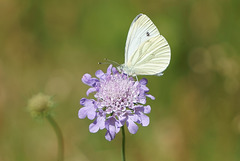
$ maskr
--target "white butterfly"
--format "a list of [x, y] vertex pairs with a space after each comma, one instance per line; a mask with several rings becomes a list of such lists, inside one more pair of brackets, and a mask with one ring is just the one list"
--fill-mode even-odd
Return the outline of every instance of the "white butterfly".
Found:
[[125, 63], [119, 66], [118, 69], [129, 75], [135, 76], [138, 75], [156, 75], [160, 76], [165, 69], [166, 69], [170, 62], [170, 58], [171, 54], [169, 45], [165, 38], [161, 35], [156, 27], [151, 20], [147, 16], [143, 14], [139, 14], [133, 21], [130, 27], [127, 38], [125, 49]]

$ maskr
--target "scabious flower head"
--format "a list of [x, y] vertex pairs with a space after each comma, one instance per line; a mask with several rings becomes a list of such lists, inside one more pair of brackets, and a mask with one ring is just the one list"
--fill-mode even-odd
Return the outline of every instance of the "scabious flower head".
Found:
[[41, 118], [50, 115], [53, 107], [54, 107], [54, 102], [52, 101], [52, 97], [48, 95], [46, 95], [42, 93], [38, 93], [28, 100], [27, 110], [28, 108], [28, 110], [31, 114], [33, 118]]
[[149, 118], [146, 114], [150, 113], [151, 109], [149, 105], [145, 105], [146, 103], [146, 97], [150, 97], [151, 99], [155, 99], [152, 95], [146, 94], [149, 90], [146, 86], [148, 80], [144, 78], [139, 81], [136, 81], [131, 77], [123, 73], [119, 73], [116, 68], [111, 65], [107, 68], [107, 74], [100, 70], [98, 70], [95, 74], [97, 78], [93, 78], [90, 74], [84, 74], [82, 78], [82, 82], [92, 87], [86, 91], [87, 96], [91, 93], [95, 92], [94, 99], [81, 98], [80, 103], [83, 107], [79, 110], [78, 115], [80, 119], [84, 119], [86, 117], [91, 120], [95, 121], [89, 125], [89, 130], [91, 133], [95, 133], [99, 130], [106, 129], [107, 131], [104, 137], [109, 141], [113, 140], [120, 129], [126, 123], [128, 129], [131, 134], [135, 134], [139, 128], [136, 124], [140, 124], [143, 126], [148, 126], [149, 122]]

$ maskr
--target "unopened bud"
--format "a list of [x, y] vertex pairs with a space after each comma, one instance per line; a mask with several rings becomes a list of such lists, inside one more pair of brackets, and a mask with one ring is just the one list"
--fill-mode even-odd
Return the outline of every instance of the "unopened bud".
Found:
[[28, 108], [29, 111], [34, 118], [39, 117], [44, 117], [50, 114], [52, 109], [54, 105], [54, 102], [52, 101], [52, 97], [41, 93], [39, 93], [35, 95], [30, 99], [29, 99], [27, 108]]

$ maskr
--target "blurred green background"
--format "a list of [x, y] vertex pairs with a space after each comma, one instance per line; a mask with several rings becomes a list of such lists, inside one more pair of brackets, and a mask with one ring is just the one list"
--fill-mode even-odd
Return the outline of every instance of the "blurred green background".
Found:
[[81, 82], [81, 78], [84, 73], [94, 74], [96, 70], [101, 69], [106, 72], [107, 65], [99, 65], [96, 63], [106, 58], [124, 63], [124, 50], [127, 33], [130, 25], [135, 16], [140, 13], [144, 13], [148, 15], [158, 28], [160, 32], [169, 42], [172, 53], [170, 65], [161, 77], [153, 76], [146, 76], [149, 82], [150, 93], [156, 97], [155, 102], [149, 99], [147, 103], [151, 105], [150, 122], [149, 127], [140, 127], [136, 135], [126, 134], [126, 156], [128, 161], [239, 161], [240, 157], [240, 55], [240, 16], [240, 0], [185, 0], [181, 1], [175, 0], [148, 1], [105, 0], [100, 1], [88, 0], [0, 0], [0, 161], [52, 161], [56, 159], [57, 141], [53, 130], [47, 121], [39, 123], [31, 118], [25, 107], [29, 98], [40, 91], [53, 96], [57, 104], [54, 117], [63, 131], [65, 147], [65, 161], [121, 161], [121, 133], [119, 133], [113, 141], [109, 142], [104, 139], [105, 130], [92, 135], [88, 130], [88, 125], [92, 122], [88, 119], [80, 120], [77, 115], [80, 108], [79, 101], [89, 87]]

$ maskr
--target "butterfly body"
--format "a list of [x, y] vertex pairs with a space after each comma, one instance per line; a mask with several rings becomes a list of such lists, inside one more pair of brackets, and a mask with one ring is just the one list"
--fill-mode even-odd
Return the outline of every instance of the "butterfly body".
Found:
[[138, 75], [162, 75], [162, 72], [166, 69], [170, 62], [170, 48], [165, 38], [161, 35], [156, 27], [153, 23], [147, 16], [143, 14], [139, 14], [133, 21], [130, 27], [127, 38], [125, 49], [125, 63], [119, 66], [118, 69], [129, 75], [135, 76]]

